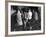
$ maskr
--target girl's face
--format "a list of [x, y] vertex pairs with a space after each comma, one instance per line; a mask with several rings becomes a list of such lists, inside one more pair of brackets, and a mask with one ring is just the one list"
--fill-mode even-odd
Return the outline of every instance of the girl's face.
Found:
[[29, 13], [25, 12], [24, 11], [25, 19], [28, 19], [28, 14]]

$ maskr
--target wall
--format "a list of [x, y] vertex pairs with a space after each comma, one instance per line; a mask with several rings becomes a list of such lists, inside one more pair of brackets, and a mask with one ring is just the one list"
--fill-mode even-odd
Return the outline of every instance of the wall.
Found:
[[[4, 0], [0, 0], [0, 37], [4, 37], [3, 36], [5, 37], [5, 1]], [[2, 2], [3, 2], [3, 3], [2, 4]]]

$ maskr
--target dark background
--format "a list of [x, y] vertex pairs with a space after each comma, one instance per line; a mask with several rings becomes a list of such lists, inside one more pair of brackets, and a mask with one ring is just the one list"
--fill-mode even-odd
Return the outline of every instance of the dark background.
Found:
[[[12, 14], [11, 15], [11, 31], [29, 31], [30, 29], [30, 25], [32, 28], [31, 30], [40, 30], [41, 28], [41, 8], [39, 7], [27, 6], [13, 6], [12, 4], [11, 9], [11, 10], [15, 10], [17, 11]], [[22, 10], [24, 14], [24, 10], [25, 12], [27, 8], [28, 10], [28, 8], [31, 9], [32, 13], [32, 19], [30, 21], [27, 22], [26, 27], [25, 29], [24, 26], [24, 22], [22, 26], [19, 26], [17, 23], [17, 14], [16, 16], [18, 9], [21, 8], [21, 12]], [[35, 11], [34, 13], [33, 10], [36, 11], [37, 11], [38, 15], [38, 20], [35, 20], [35, 15], [34, 17], [35, 13], [34, 15]], [[24, 17], [22, 18], [23, 20], [21, 21], [24, 21]], [[28, 22], [29, 22], [31, 23], [29, 24]], [[18, 8], [18, 7], [19, 7], [19, 8]]]

